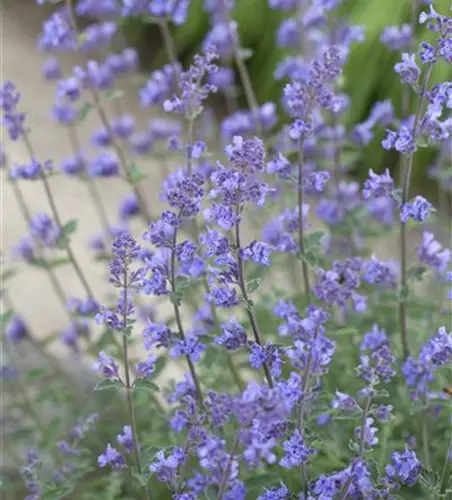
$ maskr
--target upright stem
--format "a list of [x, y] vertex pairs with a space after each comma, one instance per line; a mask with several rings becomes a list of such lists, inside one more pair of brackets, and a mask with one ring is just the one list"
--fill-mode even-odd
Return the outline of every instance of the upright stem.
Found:
[[[141, 214], [147, 225], [151, 222], [153, 218], [150, 212], [139, 188], [132, 178], [132, 172], [130, 168], [125, 154], [116, 140], [105, 110], [103, 107], [97, 90], [90, 88], [89, 90], [92, 96], [94, 108], [95, 108], [103, 126], [111, 139], [113, 148], [119, 160], [123, 172], [127, 181], [132, 187], [134, 193], [137, 199]], [[73, 0], [65, 0], [66, 7], [69, 15], [71, 26], [75, 33], [79, 36], [79, 31], [76, 17], [73, 6]], [[80, 56], [85, 64], [86, 62], [86, 56], [80, 51]]]
[[[104, 206], [99, 192], [94, 179], [89, 174], [86, 170], [86, 165], [84, 165], [83, 172], [83, 179], [87, 181], [88, 190], [101, 224], [101, 226], [104, 230], [107, 236], [110, 235], [110, 227], [106, 210]], [[69, 139], [75, 156], [81, 156], [81, 147], [76, 127], [75, 125], [71, 124], [68, 128]]]
[[[184, 330], [181, 318], [179, 306], [177, 302], [176, 294], [177, 290], [176, 285], [176, 255], [177, 233], [177, 228], [175, 228], [171, 253], [170, 282], [173, 297], [172, 298], [173, 307], [180, 338], [184, 341], [186, 337], [185, 336]], [[201, 388], [194, 365], [189, 355], [185, 355], [186, 359], [193, 381], [195, 385], [199, 404], [201, 411], [203, 408], [203, 398]]]
[[428, 425], [428, 418], [425, 410], [427, 402], [427, 398], [424, 394], [423, 400], [424, 406], [424, 410], [422, 414], [422, 440], [423, 450], [425, 465], [430, 470], [432, 465], [431, 462], [430, 445], [430, 441]]
[[233, 32], [231, 28], [232, 17], [230, 11], [225, 4], [224, 0], [222, 0], [221, 6], [224, 19], [228, 27], [230, 36], [233, 40], [234, 46], [233, 55], [242, 83], [248, 106], [253, 115], [257, 135], [262, 137], [262, 126], [259, 114], [259, 106], [255, 95], [250, 76], [244, 61], [240, 53], [240, 40], [238, 34]]
[[[359, 459], [362, 460], [364, 455], [364, 450], [366, 438], [366, 423], [369, 412], [372, 399], [371, 397], [368, 397], [366, 401], [365, 407], [363, 411], [360, 437], [359, 450]], [[347, 498], [349, 490], [353, 480], [353, 476], [351, 474], [350, 477], [345, 484], [339, 496], [339, 500], [344, 500]]]
[[[250, 323], [256, 343], [260, 346], [262, 346], [261, 337], [257, 321], [254, 313], [254, 309], [250, 301], [247, 293], [244, 272], [243, 259], [241, 253], [240, 225], [238, 222], [235, 226], [235, 233], [237, 257], [238, 271], [239, 286], [245, 303], [245, 307]], [[271, 388], [274, 386], [270, 370], [267, 363], [263, 363], [263, 368], [269, 387]], [[239, 215], [240, 211], [240, 203], [237, 201], [236, 210], [236, 214]]]
[[225, 495], [228, 482], [231, 471], [233, 461], [235, 457], [239, 443], [239, 436], [238, 433], [234, 442], [232, 450], [230, 455], [225, 469], [219, 484], [219, 492], [218, 490], [217, 500], [223, 500], [224, 495]]
[[[123, 323], [124, 327], [123, 338], [123, 357], [125, 376], [125, 384], [130, 425], [132, 433], [133, 449], [136, 464], [138, 472], [141, 476], [143, 470], [138, 446], [137, 426], [136, 423], [134, 407], [132, 396], [132, 388], [129, 363], [128, 350], [127, 328], [128, 310], [128, 269], [125, 265], [123, 288], [122, 290], [123, 296]], [[149, 498], [149, 493], [147, 485], [143, 485], [147, 498]]]
[[[400, 288], [402, 292], [407, 289], [407, 231], [406, 222], [400, 221], [400, 257], [401, 267]], [[420, 93], [420, 97], [415, 117], [412, 133], [413, 140], [415, 141], [419, 130], [420, 120], [424, 105], [426, 91], [431, 75], [433, 64], [430, 64], [426, 72], [423, 84]], [[399, 317], [401, 333], [401, 338], [403, 353], [405, 359], [409, 356], [407, 318], [407, 313], [406, 300], [402, 299], [399, 303]], [[406, 164], [403, 179], [401, 207], [408, 201], [411, 176], [414, 158], [414, 153], [411, 153]]]
[[177, 54], [173, 37], [172, 37], [167, 20], [163, 18], [159, 19], [157, 23], [160, 29], [169, 61], [172, 66], [175, 79], [178, 88], [180, 85], [179, 70], [179, 66], [177, 58]]
[[299, 241], [299, 254], [302, 267], [302, 271], [305, 291], [308, 301], [311, 302], [311, 289], [309, 277], [309, 270], [305, 260], [304, 239], [303, 207], [303, 177], [304, 155], [304, 138], [301, 138], [299, 146], [298, 171], [298, 183], [297, 187], [298, 201], [298, 219]]
[[[31, 215], [26, 204], [25, 199], [19, 186], [16, 180], [12, 180], [13, 193], [19, 205], [19, 208], [25, 220], [28, 227], [29, 227], [32, 219]], [[69, 314], [66, 307], [67, 303], [67, 299], [64, 291], [58, 280], [55, 275], [54, 270], [50, 267], [45, 267], [44, 269], [48, 276], [60, 302], [64, 310]], [[39, 258], [43, 258], [42, 254], [43, 250], [41, 244], [37, 239], [33, 238], [39, 252]]]

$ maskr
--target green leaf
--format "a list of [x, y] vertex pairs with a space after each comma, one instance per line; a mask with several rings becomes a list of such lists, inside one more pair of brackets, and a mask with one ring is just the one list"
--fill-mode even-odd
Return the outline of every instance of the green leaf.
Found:
[[270, 488], [274, 485], [278, 483], [281, 479], [275, 474], [259, 474], [261, 475], [256, 475], [245, 481], [245, 485], [248, 492], [255, 492], [264, 488]]
[[49, 268], [49, 264], [45, 259], [39, 258], [37, 259], [35, 259], [29, 263], [33, 266], [36, 267], [38, 267], [43, 269], [47, 269]]
[[62, 226], [62, 230], [65, 235], [69, 235], [74, 233], [77, 230], [78, 222], [76, 219], [72, 219]]
[[132, 387], [134, 389], [151, 391], [152, 392], [159, 392], [160, 390], [159, 386], [158, 385], [147, 378], [141, 378], [142, 377], [135, 379], [135, 380]]
[[0, 314], [0, 323], [2, 326], [2, 331], [4, 327], [10, 320], [11, 320], [14, 315], [14, 311], [10, 310]]
[[299, 258], [308, 264], [309, 267], [317, 268], [318, 266], [318, 257], [316, 253], [311, 251], [307, 251], [303, 255], [299, 255], [298, 258]]
[[170, 301], [174, 304], [178, 306], [180, 306], [182, 303], [184, 297], [184, 293], [183, 290], [176, 290], [176, 292], [170, 292], [169, 295]]
[[409, 280], [416, 281], [420, 281], [424, 278], [423, 277], [427, 270], [427, 268], [423, 266], [412, 266], [408, 271], [407, 276]]
[[132, 162], [129, 166], [128, 174], [128, 178], [129, 182], [133, 185], [137, 184], [146, 177], [141, 171], [137, 163], [136, 162]]
[[17, 271], [15, 268], [10, 268], [1, 273], [0, 278], [0, 283], [3, 283], [9, 279], [16, 275]]
[[162, 356], [158, 358], [155, 363], [155, 369], [153, 373], [153, 377], [156, 378], [161, 374], [166, 366], [167, 362], [167, 357], [163, 356]]
[[335, 335], [342, 336], [357, 336], [359, 332], [358, 331], [356, 328], [350, 327], [343, 327], [345, 328], [340, 328], [337, 330], [333, 330], [333, 334]]
[[247, 292], [251, 294], [259, 289], [261, 281], [261, 278], [253, 278], [255, 279], [251, 279], [246, 285], [246, 288]]
[[47, 266], [53, 268], [63, 266], [69, 264], [71, 262], [69, 258], [61, 258], [59, 259], [54, 259], [49, 261]]
[[322, 231], [316, 231], [306, 236], [304, 240], [305, 247], [306, 251], [313, 250], [317, 249], [320, 246], [322, 241], [326, 235], [326, 232]]
[[405, 286], [401, 288], [398, 293], [398, 298], [399, 302], [404, 302], [408, 299], [409, 295], [409, 287], [407, 286]]
[[105, 100], [112, 100], [120, 98], [124, 96], [124, 91], [119, 89], [110, 89], [106, 91], [102, 93], [102, 95]]
[[82, 122], [86, 119], [92, 110], [93, 109], [93, 105], [92, 104], [87, 102], [83, 104], [78, 113], [78, 120]]
[[107, 389], [118, 388], [122, 388], [124, 387], [124, 383], [117, 379], [105, 379], [97, 384], [93, 389], [94, 391], [109, 390]]

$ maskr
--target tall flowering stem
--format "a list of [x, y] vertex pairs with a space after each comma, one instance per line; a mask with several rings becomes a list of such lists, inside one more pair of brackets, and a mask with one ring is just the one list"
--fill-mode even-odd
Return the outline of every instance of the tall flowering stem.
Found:
[[307, 263], [304, 259], [305, 254], [304, 243], [303, 204], [303, 176], [304, 154], [304, 137], [300, 139], [298, 163], [298, 182], [297, 186], [298, 204], [298, 219], [299, 241], [299, 254], [302, 266], [302, 270], [305, 292], [309, 304], [311, 301], [311, 289], [309, 275], [309, 271]]
[[[400, 291], [406, 291], [408, 282], [407, 277], [408, 270], [407, 251], [407, 225], [406, 221], [400, 220], [400, 261], [401, 265], [400, 284]], [[432, 71], [433, 63], [430, 63], [425, 74], [424, 80], [420, 92], [420, 96], [411, 135], [414, 141], [419, 133], [420, 121], [423, 111], [426, 94]], [[406, 299], [401, 299], [399, 305], [399, 317], [401, 333], [401, 339], [403, 351], [403, 355], [405, 359], [409, 356], [408, 334], [407, 327], [407, 310]], [[402, 207], [406, 204], [409, 198], [409, 193], [411, 176], [414, 158], [414, 151], [409, 156], [405, 166], [402, 189], [401, 202]]]
[[[245, 303], [245, 307], [255, 340], [258, 345], [262, 347], [262, 340], [257, 321], [255, 315], [253, 306], [250, 300], [246, 289], [246, 285], [244, 271], [240, 233], [240, 225], [238, 221], [235, 225], [235, 239], [237, 255], [238, 273], [238, 280], [240, 289]], [[268, 365], [265, 361], [263, 364], [263, 368], [269, 387], [273, 388], [273, 380]], [[240, 211], [240, 203], [238, 202], [236, 206], [236, 215], [239, 219]]]
[[[106, 310], [98, 316], [105, 322], [122, 334], [122, 351], [124, 370], [124, 387], [126, 392], [129, 421], [132, 435], [132, 444], [137, 470], [139, 474], [143, 474], [143, 470], [138, 445], [138, 438], [133, 399], [133, 380], [132, 382], [128, 346], [128, 337], [130, 336], [133, 325], [133, 320], [130, 316], [134, 310], [133, 305], [129, 299], [129, 295], [132, 290], [138, 287], [143, 273], [142, 268], [135, 271], [130, 268], [133, 261], [137, 258], [140, 248], [133, 238], [129, 234], [124, 233], [113, 242], [112, 248], [113, 258], [110, 264], [110, 282], [116, 287], [120, 289], [120, 296], [118, 302], [118, 315]], [[150, 497], [147, 485], [143, 485], [147, 498]], [[114, 373], [117, 377], [117, 368]]]
[[[363, 411], [361, 423], [361, 430], [359, 440], [359, 460], [362, 461], [363, 459], [365, 446], [366, 442], [367, 422], [368, 417], [371, 406], [372, 398], [368, 395]], [[350, 475], [350, 477], [345, 484], [339, 496], [339, 500], [345, 500], [348, 496], [349, 490], [351, 485], [353, 481], [353, 475]]]
[[219, 489], [217, 497], [217, 500], [223, 500], [226, 491], [228, 480], [230, 476], [232, 466], [236, 455], [239, 442], [239, 435], [237, 435], [225, 469], [222, 477], [219, 483]]
[[[137, 199], [141, 214], [148, 225], [153, 218], [148, 208], [145, 200], [137, 184], [132, 178], [132, 173], [128, 164], [126, 156], [123, 150], [118, 143], [116, 139], [109, 121], [106, 111], [103, 106], [98, 91], [94, 88], [90, 87], [89, 90], [92, 97], [94, 108], [95, 108], [103, 126], [111, 138], [112, 144], [119, 161], [124, 174], [129, 184], [130, 184]], [[72, 29], [77, 36], [80, 36], [76, 17], [74, 11], [73, 0], [65, 0], [71, 26]], [[82, 51], [78, 51], [84, 63], [88, 62]]]
[[[179, 335], [182, 341], [186, 339], [179, 307], [176, 296], [177, 292], [176, 279], [176, 249], [178, 230], [177, 225], [174, 229], [173, 244], [171, 249], [170, 272], [170, 283], [172, 294], [172, 300], [175, 317]], [[203, 402], [203, 398], [200, 384], [193, 362], [188, 354], [185, 355], [191, 376], [195, 385], [199, 405], [202, 409], [204, 405]]]
[[[94, 300], [94, 294], [73, 251], [72, 247], [69, 241], [66, 239], [64, 247], [71, 263], [84, 288], [86, 293], [89, 298]], [[57, 206], [50, 185], [48, 178], [41, 168], [39, 174], [43, 184], [53, 217], [59, 229], [62, 230], [63, 226]], [[23, 137], [24, 142], [29, 153], [30, 159], [33, 163], [37, 160], [27, 134], [24, 130]]]
[[[23, 217], [28, 227], [30, 227], [32, 217], [27, 205], [23, 194], [16, 180], [11, 180], [14, 195], [17, 201]], [[67, 305], [67, 299], [64, 291], [56, 276], [54, 271], [51, 266], [45, 266], [45, 270], [54, 289], [58, 298], [64, 309], [67, 313], [66, 303]], [[42, 258], [42, 246], [38, 238], [33, 238], [39, 251], [37, 258]]]
[[[106, 209], [102, 202], [102, 198], [94, 180], [86, 171], [84, 167], [83, 175], [83, 179], [86, 180], [90, 196], [100, 221], [101, 225], [105, 232], [106, 236], [110, 235], [110, 227]], [[69, 138], [75, 157], [81, 155], [81, 147], [75, 124], [69, 124], [68, 131]]]

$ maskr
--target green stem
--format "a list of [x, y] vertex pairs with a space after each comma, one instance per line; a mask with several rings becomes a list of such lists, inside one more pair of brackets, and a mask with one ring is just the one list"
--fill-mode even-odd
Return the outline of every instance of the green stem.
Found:
[[[65, 245], [65, 249], [69, 259], [88, 297], [94, 300], [94, 295], [88, 282], [76, 258], [71, 245], [66, 237]], [[42, 180], [47, 198], [51, 209], [52, 215], [56, 223], [61, 230], [63, 227], [57, 206], [50, 187], [50, 184], [45, 174], [41, 169], [40, 174], [40, 179]], [[23, 139], [32, 161], [37, 161], [32, 147], [28, 137], [27, 133], [23, 133]]]
[[[174, 230], [173, 244], [171, 250], [170, 278], [170, 282], [172, 293], [172, 300], [175, 317], [179, 335], [182, 341], [186, 339], [180, 313], [180, 311], [176, 295], [177, 291], [176, 282], [176, 256], [177, 232], [177, 226]], [[202, 393], [200, 383], [197, 376], [195, 368], [190, 356], [186, 355], [185, 357], [194, 383], [195, 384], [198, 401], [201, 411], [204, 406]]]
[[[359, 448], [359, 459], [362, 460], [364, 455], [364, 450], [366, 438], [366, 423], [372, 399], [371, 397], [368, 397], [366, 401], [365, 407], [363, 411], [360, 437]], [[339, 496], [339, 500], [344, 500], [347, 498], [349, 490], [353, 480], [351, 475], [345, 484]]]
[[[238, 271], [239, 286], [245, 303], [245, 307], [250, 323], [256, 343], [260, 346], [262, 346], [261, 336], [255, 315], [253, 306], [247, 294], [246, 285], [244, 274], [244, 270], [243, 259], [241, 253], [240, 224], [236, 222], [235, 227], [235, 233], [237, 257]], [[263, 368], [269, 387], [271, 388], [274, 386], [270, 370], [267, 363], [263, 363]], [[240, 204], [238, 200], [236, 207], [237, 218], [240, 213]]]
[[[124, 176], [131, 187], [137, 199], [141, 215], [148, 225], [153, 219], [153, 217], [147, 206], [146, 201], [143, 197], [141, 192], [136, 182], [133, 181], [132, 172], [130, 168], [125, 154], [115, 138], [115, 134], [113, 132], [106, 111], [102, 105], [100, 97], [96, 89], [90, 88], [89, 91], [92, 97], [94, 107], [100, 119], [103, 126], [111, 139], [113, 148], [119, 160]], [[66, 7], [68, 12], [70, 23], [72, 28], [78, 36], [80, 33], [78, 27], [73, 5], [73, 0], [65, 0]], [[86, 64], [87, 60], [83, 52], [78, 53], [85, 64]]]
[[[127, 329], [128, 315], [128, 268], [125, 264], [123, 288], [122, 290], [123, 296], [123, 318], [122, 318], [124, 327], [122, 348], [123, 346], [123, 359], [125, 375], [125, 385], [127, 397], [127, 402], [130, 426], [132, 431], [133, 451], [138, 472], [141, 475], [143, 471], [141, 461], [138, 445], [137, 427], [136, 423], [134, 406], [132, 396], [133, 391], [132, 386], [130, 372], [128, 349]], [[147, 485], [143, 485], [143, 489], [145, 490], [146, 498], [150, 498], [149, 491]]]
[[229, 477], [231, 472], [232, 464], [236, 454], [239, 443], [239, 438], [238, 434], [233, 444], [233, 448], [230, 455], [225, 469], [219, 484], [219, 489], [217, 497], [217, 500], [223, 500], [224, 495], [225, 495]]
[[305, 293], [310, 304], [311, 301], [311, 289], [309, 275], [309, 270], [305, 258], [304, 238], [303, 207], [303, 177], [304, 155], [304, 138], [302, 138], [299, 145], [298, 172], [298, 182], [297, 186], [298, 202], [298, 219], [299, 241], [299, 253], [302, 269]]
[[[31, 214], [28, 209], [25, 199], [17, 181], [12, 180], [13, 193], [19, 205], [19, 208], [28, 227], [30, 226], [32, 218]], [[70, 315], [66, 309], [67, 301], [63, 288], [58, 281], [52, 268], [50, 267], [45, 267], [44, 269], [48, 276], [59, 300], [65, 312]], [[42, 244], [35, 238], [33, 238], [38, 251], [38, 258], [44, 259]]]
[[165, 48], [167, 53], [168, 59], [173, 68], [174, 77], [178, 88], [180, 87], [179, 66], [177, 58], [177, 54], [175, 46], [174, 40], [170, 31], [167, 20], [164, 18], [162, 18], [157, 21], [163, 40]]
[[[406, 222], [400, 221], [400, 257], [401, 267], [400, 290], [405, 291], [408, 285], [407, 274], [407, 231]], [[426, 90], [430, 80], [433, 64], [430, 64], [426, 72], [423, 84], [420, 93], [420, 97], [412, 131], [413, 140], [416, 141], [425, 99]], [[409, 356], [407, 316], [407, 311], [406, 300], [403, 298], [399, 303], [399, 317], [403, 355], [405, 359]], [[403, 179], [401, 206], [408, 202], [409, 196], [410, 183], [414, 157], [414, 153], [411, 153], [406, 164]]]

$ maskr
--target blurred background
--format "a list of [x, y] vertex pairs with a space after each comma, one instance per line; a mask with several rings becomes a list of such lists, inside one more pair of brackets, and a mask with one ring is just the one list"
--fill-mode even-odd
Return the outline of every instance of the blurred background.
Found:
[[[348, 23], [364, 27], [365, 39], [363, 43], [354, 43], [344, 73], [344, 90], [351, 98], [351, 106], [346, 118], [349, 127], [366, 119], [374, 102], [385, 99], [391, 99], [400, 118], [402, 103], [402, 85], [392, 66], [401, 59], [398, 53], [390, 51], [379, 39], [385, 26], [410, 23], [412, 14], [412, 0], [343, 0], [340, 13]], [[291, 11], [282, 12], [269, 7], [268, 0], [235, 0], [234, 18], [237, 22], [242, 47], [250, 50], [251, 55], [246, 62], [259, 103], [272, 101], [278, 104], [285, 81], [278, 81], [272, 76], [285, 51], [276, 45], [276, 32], [282, 20], [290, 15]], [[179, 58], [187, 64], [199, 49], [209, 29], [209, 18], [203, 7], [205, 0], [192, 0], [187, 24], [173, 29], [173, 35], [176, 41]], [[139, 47], [144, 70], [164, 64], [166, 56], [160, 44], [160, 37], [156, 27], [135, 19], [128, 22], [124, 27], [127, 38]], [[366, 177], [369, 168], [376, 170], [388, 167], [397, 170], [398, 156], [384, 151], [380, 144], [384, 130], [363, 150], [354, 173], [359, 178]], [[434, 161], [436, 153], [427, 147], [417, 153], [413, 179], [413, 189], [425, 193], [434, 198], [439, 195], [437, 184], [428, 174], [428, 169]], [[431, 81], [435, 83], [452, 79], [452, 66], [443, 63], [435, 66]], [[416, 48], [421, 41], [432, 41], [432, 35], [425, 27], [416, 25]], [[444, 14], [452, 7], [452, 0], [434, 0], [435, 10]], [[452, 144], [449, 144], [448, 162], [442, 167], [451, 171]], [[428, 1], [418, 0], [419, 9], [428, 10]], [[246, 106], [244, 98], [242, 104]]]

